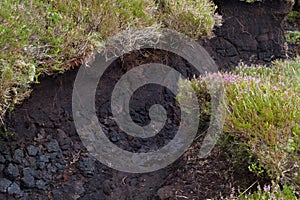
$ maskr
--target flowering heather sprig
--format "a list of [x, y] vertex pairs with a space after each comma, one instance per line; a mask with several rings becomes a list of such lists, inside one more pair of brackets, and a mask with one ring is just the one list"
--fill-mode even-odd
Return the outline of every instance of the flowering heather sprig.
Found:
[[264, 187], [264, 192], [269, 192], [271, 188], [271, 186], [269, 185], [265, 186]]
[[251, 76], [243, 75], [239, 75], [228, 72], [223, 73], [219, 72], [217, 73], [207, 73], [204, 75], [200, 76], [197, 80], [197, 81], [196, 85], [199, 87], [204, 83], [210, 82], [215, 80], [217, 79], [221, 80], [226, 84], [231, 84], [243, 82], [250, 83], [250, 82], [261, 83], [262, 81], [261, 79]]
[[239, 191], [236, 194], [234, 186], [231, 190], [229, 197], [223, 198], [225, 197], [221, 197], [221, 199], [232, 200], [238, 199], [245, 200], [256, 200], [261, 199], [276, 200], [280, 199], [281, 200], [289, 199], [293, 200], [295, 199], [296, 200], [296, 196], [292, 194], [296, 191], [291, 188], [286, 187], [288, 186], [284, 186], [285, 190], [288, 190], [291, 194], [284, 194], [286, 193], [282, 190], [280, 188], [278, 184], [272, 181], [271, 185], [267, 185], [263, 187], [263, 189], [258, 185], [257, 189], [258, 190], [253, 193], [247, 193]]

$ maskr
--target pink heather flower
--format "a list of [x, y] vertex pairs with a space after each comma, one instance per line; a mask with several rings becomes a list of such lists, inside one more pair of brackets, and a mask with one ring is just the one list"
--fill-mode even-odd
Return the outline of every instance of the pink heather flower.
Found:
[[230, 198], [234, 198], [235, 190], [234, 186], [231, 191]]
[[211, 81], [220, 80], [224, 82], [222, 83], [228, 84], [232, 84], [242, 82], [247, 82], [245, 83], [253, 82], [258, 84], [262, 82], [262, 80], [261, 79], [250, 76], [245, 76], [229, 73], [231, 72], [227, 72], [223, 73], [220, 72], [216, 73], [207, 73], [203, 75], [200, 76], [197, 80], [196, 84], [194, 84], [198, 87], [202, 87], [201, 86], [204, 82], [208, 83]]
[[18, 9], [25, 9], [25, 5], [23, 3], [18, 5]]
[[270, 191], [270, 185], [266, 186], [264, 186], [264, 190], [265, 192]]
[[272, 199], [276, 200], [275, 194], [272, 194], [271, 196], [271, 200]]

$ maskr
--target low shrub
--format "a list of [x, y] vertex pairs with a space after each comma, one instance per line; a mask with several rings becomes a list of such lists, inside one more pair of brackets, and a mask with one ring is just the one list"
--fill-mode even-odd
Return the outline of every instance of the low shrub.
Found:
[[222, 198], [220, 199], [233, 200], [237, 199], [244, 200], [264, 200], [262, 199], [269, 200], [296, 200], [298, 199], [296, 195], [295, 194], [295, 190], [292, 188], [285, 185], [284, 185], [281, 189], [279, 185], [274, 182], [273, 181], [271, 185], [267, 185], [262, 188], [258, 186], [256, 191], [252, 193], [247, 193], [247, 191], [242, 192], [238, 190], [236, 191], [233, 187], [230, 196], [226, 198]]
[[224, 128], [224, 132], [232, 133], [238, 136], [249, 148], [250, 153], [254, 155], [258, 158], [258, 165], [264, 167], [270, 177], [284, 183], [291, 183], [300, 186], [300, 174], [298, 174], [300, 161], [299, 157], [300, 147], [300, 89], [299, 85], [300, 71], [299, 58], [297, 61], [283, 62], [277, 62], [272, 68], [260, 67], [249, 67], [241, 66], [236, 73], [244, 77], [253, 77], [256, 81], [250, 80], [232, 84], [227, 89], [228, 105], [229, 109]]
[[[235, 152], [232, 161], [249, 160], [249, 170], [259, 175], [266, 174], [273, 180], [284, 185], [292, 185], [299, 193], [300, 185], [300, 176], [299, 172], [300, 158], [300, 77], [300, 57], [289, 61], [276, 61], [272, 67], [260, 66], [248, 66], [241, 64], [235, 71], [218, 74], [223, 81], [226, 89], [227, 107], [227, 112], [225, 122], [223, 129], [225, 137], [231, 139], [222, 144], [228, 147], [235, 147]], [[203, 92], [203, 86], [202, 82], [212, 75], [208, 74], [192, 81], [193, 88], [196, 88], [196, 92]]]

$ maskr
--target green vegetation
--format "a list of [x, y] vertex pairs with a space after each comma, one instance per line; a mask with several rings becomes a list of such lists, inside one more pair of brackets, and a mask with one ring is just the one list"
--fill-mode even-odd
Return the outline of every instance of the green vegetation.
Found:
[[[239, 1], [244, 1], [248, 3], [261, 2], [268, 1], [266, 0], [241, 0]], [[294, 4], [295, 1], [293, 0], [281, 0], [284, 2], [292, 2]]]
[[291, 11], [288, 16], [288, 22], [293, 23], [298, 23], [299, 25], [300, 21], [300, 12], [298, 11]]
[[211, 31], [215, 24], [215, 19], [212, 15], [216, 8], [210, 1], [203, 1], [187, 0], [183, 1], [167, 0], [159, 0], [158, 3], [159, 13], [159, 19], [165, 26], [169, 28], [185, 34], [193, 38], [204, 37], [211, 36]]
[[285, 34], [286, 39], [288, 43], [293, 44], [300, 44], [300, 31], [286, 31]]
[[[56, 0], [26, 0], [22, 1], [16, 0], [4, 0], [0, 2], [0, 79], [1, 83], [0, 90], [0, 124], [3, 123], [3, 115], [17, 103], [21, 102], [30, 92], [30, 85], [33, 81], [38, 82], [38, 77], [42, 74], [51, 74], [57, 72], [63, 72], [80, 63], [81, 59], [85, 58], [95, 47], [103, 43], [107, 38], [127, 29], [135, 29], [152, 26], [157, 28], [164, 27], [171, 28], [188, 35], [194, 38], [211, 36], [213, 27], [215, 23], [214, 16], [215, 6], [210, 0], [204, 0], [195, 2], [190, 0], [177, 1], [173, 0], [156, 1], [154, 0], [136, 0], [132, 1], [122, 0], [105, 1], [97, 0], [72, 0], [68, 1]], [[166, 6], [161, 7], [162, 3]]]
[[235, 191], [234, 188], [233, 188], [229, 198], [225, 198], [228, 200], [240, 199], [241, 200], [260, 200], [264, 199], [269, 200], [296, 200], [298, 199], [296, 195], [295, 196], [295, 191], [288, 187], [284, 185], [282, 189], [281, 190], [279, 185], [273, 182], [271, 185], [267, 185], [262, 188], [259, 185], [256, 192], [246, 194], [246, 192]]
[[296, 11], [291, 11], [288, 16], [288, 17], [287, 21], [294, 26], [295, 30], [293, 30], [285, 31], [285, 36], [288, 43], [293, 44], [300, 44], [300, 31], [296, 30], [296, 28], [300, 26], [300, 12]]
[[[227, 149], [233, 149], [231, 157], [233, 163], [237, 163], [246, 162], [250, 171], [255, 173], [259, 176], [266, 175], [277, 183], [283, 184], [291, 190], [295, 189], [299, 196], [300, 182], [300, 176], [299, 172], [300, 168], [300, 92], [300, 56], [294, 60], [286, 61], [276, 61], [272, 67], [260, 66], [248, 66], [241, 64], [235, 71], [228, 73], [222, 73], [218, 74], [225, 84], [228, 109], [223, 130], [225, 139], [222, 144]], [[192, 81], [192, 85], [198, 93], [204, 91], [205, 84], [200, 84], [207, 80], [212, 75], [208, 74]], [[267, 194], [261, 194], [259, 190], [253, 197]]]

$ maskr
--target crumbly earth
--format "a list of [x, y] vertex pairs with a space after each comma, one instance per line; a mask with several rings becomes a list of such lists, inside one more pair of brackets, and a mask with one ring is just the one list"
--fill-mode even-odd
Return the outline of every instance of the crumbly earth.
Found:
[[[245, 182], [243, 178], [234, 178], [230, 175], [232, 170], [221, 149], [216, 147], [207, 159], [199, 159], [197, 156], [207, 124], [201, 124], [198, 136], [189, 150], [175, 162], [166, 168], [151, 173], [135, 174], [116, 171], [100, 163], [87, 151], [76, 132], [73, 120], [71, 106], [73, 83], [76, 77], [77, 68], [62, 75], [44, 78], [39, 85], [33, 86], [32, 96], [14, 110], [7, 118], [9, 130], [16, 134], [7, 141], [2, 137], [0, 151], [1, 155], [0, 164], [0, 199], [12, 199], [16, 198], [27, 199], [146, 199], [194, 199], [217, 198], [220, 194], [227, 195], [230, 191], [230, 187], [237, 184], [236, 182]], [[107, 105], [111, 89], [124, 72], [136, 65], [141, 59], [145, 64], [158, 58], [172, 66], [186, 70], [181, 72], [187, 76], [192, 76], [193, 69], [180, 58], [163, 51], [155, 51], [154, 53], [148, 52], [147, 57], [140, 59], [144, 54], [134, 53], [114, 63], [99, 81], [96, 97], [96, 105], [98, 113], [99, 121], [103, 123], [103, 128], [110, 141], [121, 148], [134, 152], [145, 152], [157, 149], [163, 146], [175, 136], [177, 128], [167, 124], [165, 131], [152, 138], [145, 140], [140, 140], [129, 136], [121, 132], [113, 121], [109, 121], [111, 113]], [[168, 91], [153, 84], [134, 93], [132, 105], [133, 120], [144, 125], [149, 119], [146, 108], [155, 103], [159, 103], [167, 108], [171, 119], [173, 118], [175, 125], [178, 111], [174, 98]], [[246, 182], [250, 184], [255, 181], [249, 173]]]

